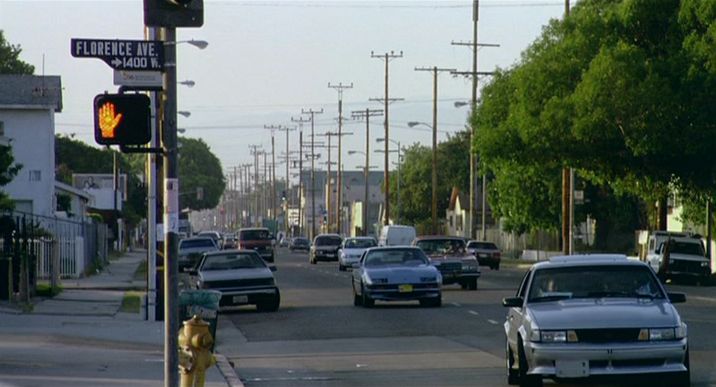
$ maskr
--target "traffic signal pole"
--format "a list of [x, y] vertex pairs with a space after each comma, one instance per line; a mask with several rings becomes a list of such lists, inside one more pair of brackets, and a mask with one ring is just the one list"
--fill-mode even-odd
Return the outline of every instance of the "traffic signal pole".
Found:
[[178, 383], [178, 335], [179, 331], [178, 298], [178, 223], [179, 213], [178, 204], [177, 141], [177, 99], [176, 56], [176, 29], [172, 27], [162, 28], [165, 53], [165, 70], [163, 80], [165, 93], [164, 108], [164, 118], [162, 128], [162, 139], [164, 151], [164, 201], [163, 216], [164, 238], [164, 322], [165, 326], [164, 357], [165, 387], [176, 387]]

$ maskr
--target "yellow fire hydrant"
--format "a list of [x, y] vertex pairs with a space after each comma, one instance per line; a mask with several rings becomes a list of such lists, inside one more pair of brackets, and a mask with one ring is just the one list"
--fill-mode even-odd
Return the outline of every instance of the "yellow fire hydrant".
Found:
[[196, 315], [190, 319], [183, 322], [183, 327], [179, 334], [178, 342], [179, 350], [180, 387], [203, 387], [205, 383], [205, 374], [207, 369], [216, 364], [215, 356], [209, 351], [213, 343], [213, 339], [209, 331], [209, 324]]

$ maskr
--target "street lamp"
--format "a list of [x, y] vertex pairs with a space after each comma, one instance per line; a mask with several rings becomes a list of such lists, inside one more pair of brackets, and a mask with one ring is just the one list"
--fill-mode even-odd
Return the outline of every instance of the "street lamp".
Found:
[[469, 102], [461, 101], [455, 101], [454, 104], [455, 108], [458, 108], [469, 105], [471, 104]]
[[186, 80], [178, 82], [179, 84], [184, 85], [191, 88], [195, 86], [195, 81], [191, 80]]
[[188, 118], [191, 114], [191, 112], [187, 111], [177, 111], [177, 114], [181, 115]]
[[202, 40], [196, 40], [192, 39], [190, 40], [176, 41], [175, 44], [184, 43], [186, 43], [194, 46], [200, 49], [204, 49], [208, 46], [209, 42]]

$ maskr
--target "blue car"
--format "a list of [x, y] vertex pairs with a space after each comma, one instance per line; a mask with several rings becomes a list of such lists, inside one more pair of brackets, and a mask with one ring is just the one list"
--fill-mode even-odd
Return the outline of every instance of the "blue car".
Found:
[[421, 306], [430, 307], [441, 307], [441, 274], [430, 262], [428, 258], [420, 248], [405, 246], [403, 247], [377, 247], [366, 250], [361, 259], [354, 267], [352, 274], [352, 287], [355, 306], [373, 307], [376, 301], [403, 301], [418, 300]]

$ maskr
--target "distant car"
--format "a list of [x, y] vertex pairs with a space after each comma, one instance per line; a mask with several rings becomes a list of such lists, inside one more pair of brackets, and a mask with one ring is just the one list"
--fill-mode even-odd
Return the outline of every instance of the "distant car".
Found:
[[196, 236], [209, 237], [213, 239], [216, 245], [217, 245], [220, 249], [223, 244], [223, 236], [217, 231], [206, 230], [198, 233]]
[[342, 243], [342, 238], [336, 234], [321, 234], [315, 237], [309, 251], [309, 261], [311, 264], [315, 264], [319, 261], [338, 261], [338, 251]]
[[225, 249], [237, 249], [238, 247], [238, 241], [237, 237], [233, 234], [225, 234], [223, 238], [223, 244], [222, 248]]
[[241, 228], [238, 233], [238, 239], [239, 249], [250, 250], [254, 250], [265, 260], [270, 263], [274, 262], [275, 255], [274, 252], [274, 244], [273, 237], [268, 228]]
[[339, 270], [344, 271], [348, 268], [353, 267], [351, 266], [359, 261], [361, 256], [366, 249], [377, 246], [377, 241], [372, 237], [353, 237], [344, 239], [339, 252]]
[[289, 245], [289, 249], [291, 252], [296, 251], [304, 251], [308, 252], [310, 249], [310, 241], [308, 238], [302, 237], [295, 237], [290, 240]]
[[479, 241], [469, 241], [467, 244], [467, 251], [476, 257], [480, 266], [488, 266], [493, 270], [499, 270], [501, 259], [501, 253], [498, 247], [493, 242]]
[[463, 238], [444, 236], [421, 236], [414, 240], [413, 245], [422, 249], [426, 255], [430, 258], [431, 263], [439, 270], [442, 276], [443, 284], [451, 284], [456, 283], [460, 284], [463, 289], [473, 290], [477, 290], [477, 281], [481, 274], [479, 266], [476, 257], [468, 253], [466, 249], [466, 244]]
[[280, 300], [280, 294], [272, 272], [276, 268], [269, 268], [263, 259], [253, 250], [226, 250], [208, 253], [204, 256], [196, 269], [193, 273], [198, 277], [196, 284], [197, 288], [217, 290], [221, 292], [220, 307], [247, 305], [256, 305], [257, 311], [268, 311], [273, 312], [279, 310]]
[[211, 252], [219, 250], [219, 248], [211, 237], [193, 237], [180, 240], [178, 251], [178, 262], [179, 270], [183, 271], [187, 269], [194, 268], [198, 263], [204, 253]]
[[418, 300], [421, 306], [439, 307], [442, 303], [441, 292], [441, 276], [438, 270], [432, 265], [420, 248], [407, 247], [377, 247], [366, 250], [360, 261], [354, 269], [352, 275], [352, 285], [354, 306], [372, 307], [376, 301], [403, 301]]
[[686, 301], [684, 293], [667, 293], [653, 271], [645, 263], [617, 255], [559, 256], [533, 265], [523, 278], [515, 297], [505, 298], [502, 305], [510, 309], [504, 326], [506, 337], [506, 362], [508, 383], [523, 386], [541, 386], [543, 377], [557, 379], [583, 379], [593, 376], [601, 377], [610, 376], [623, 383], [625, 376], [636, 374], [641, 378], [651, 375], [657, 376], [657, 381], [669, 386], [690, 386], [689, 348], [687, 337], [687, 327], [672, 304]]

